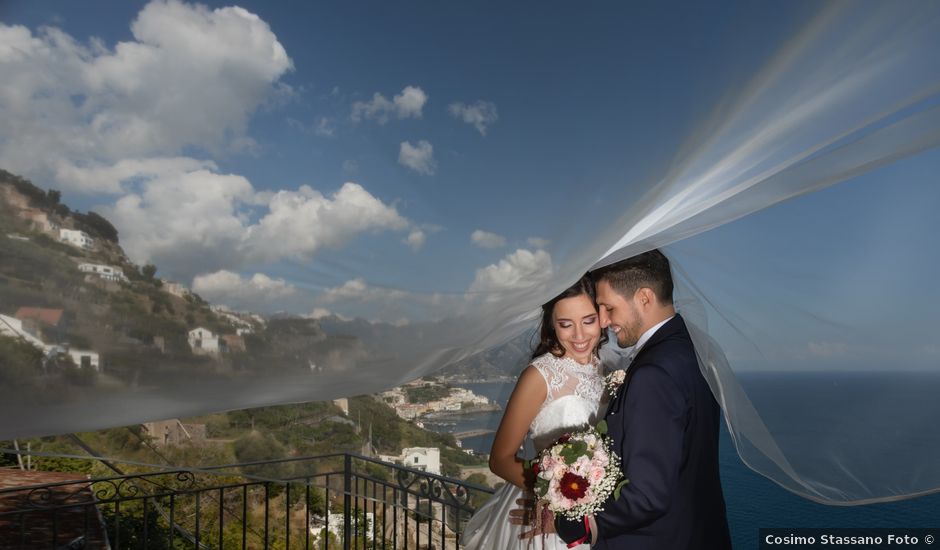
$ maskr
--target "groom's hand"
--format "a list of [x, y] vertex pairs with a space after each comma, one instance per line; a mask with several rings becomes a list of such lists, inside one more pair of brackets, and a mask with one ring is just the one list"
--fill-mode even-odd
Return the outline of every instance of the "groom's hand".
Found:
[[586, 543], [590, 543], [590, 541], [582, 540], [588, 535], [583, 519], [578, 521], [568, 519], [562, 515], [555, 517], [554, 526], [559, 537], [567, 543], [572, 543], [579, 540]]

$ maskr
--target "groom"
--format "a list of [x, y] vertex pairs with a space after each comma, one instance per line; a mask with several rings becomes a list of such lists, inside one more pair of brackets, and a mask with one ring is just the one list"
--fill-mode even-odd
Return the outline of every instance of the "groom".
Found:
[[595, 271], [601, 324], [615, 333], [620, 347], [633, 347], [633, 358], [626, 376], [609, 405], [605, 417], [615, 453], [622, 458], [622, 468], [629, 483], [623, 487], [619, 499], [607, 501], [602, 512], [584, 522], [570, 521], [559, 515], [555, 521], [556, 532], [567, 542], [582, 540], [599, 549], [662, 550], [721, 550], [731, 548], [725, 505], [719, 478], [718, 447], [720, 410], [699, 368], [691, 339], [682, 317], [675, 312], [672, 295], [673, 285], [668, 259], [657, 249]]

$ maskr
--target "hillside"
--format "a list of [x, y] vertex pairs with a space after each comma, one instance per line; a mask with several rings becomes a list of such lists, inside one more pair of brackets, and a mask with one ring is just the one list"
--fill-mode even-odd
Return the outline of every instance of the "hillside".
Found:
[[537, 337], [529, 330], [502, 345], [475, 355], [454, 365], [445, 368], [437, 372], [438, 375], [454, 379], [469, 380], [515, 381], [530, 359]]
[[[61, 203], [58, 191], [43, 191], [27, 180], [0, 169], [0, 316], [0, 335], [6, 350], [25, 344], [38, 348], [40, 354], [11, 353], [0, 360], [0, 385], [7, 389], [44, 388], [36, 394], [52, 400], [62, 396], [61, 392], [77, 386], [149, 384], [177, 372], [233, 373], [277, 369], [309, 369], [314, 357], [326, 355], [339, 356], [356, 345], [350, 338], [326, 338], [315, 319], [287, 319], [268, 322], [259, 316], [229, 311], [209, 304], [180, 285], [166, 284], [156, 277], [157, 265], [139, 266], [130, 261], [120, 245], [118, 232], [106, 218], [92, 212], [80, 213]], [[77, 375], [74, 367], [90, 366]]]

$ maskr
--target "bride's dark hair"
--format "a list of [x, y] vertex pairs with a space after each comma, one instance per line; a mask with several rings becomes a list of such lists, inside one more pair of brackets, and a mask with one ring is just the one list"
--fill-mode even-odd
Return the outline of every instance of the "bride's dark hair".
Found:
[[[542, 306], [542, 316], [539, 331], [539, 341], [532, 355], [532, 359], [549, 352], [558, 357], [564, 356], [565, 351], [558, 340], [554, 329], [553, 318], [554, 307], [560, 300], [583, 295], [588, 296], [597, 312], [595, 285], [591, 276], [587, 273], [576, 283]], [[594, 352], [608, 341], [608, 335], [606, 329], [601, 329], [601, 334]]]

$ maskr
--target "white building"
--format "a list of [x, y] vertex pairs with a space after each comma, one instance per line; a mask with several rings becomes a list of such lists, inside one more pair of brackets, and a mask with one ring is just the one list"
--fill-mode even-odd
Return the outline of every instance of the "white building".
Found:
[[23, 328], [23, 322], [17, 318], [0, 314], [0, 334], [11, 337], [21, 339], [44, 352], [47, 357], [63, 353], [67, 353], [77, 367], [82, 368], [88, 367], [93, 368], [96, 372], [100, 370], [100, 356], [97, 352], [89, 350], [81, 350], [46, 344], [40, 339]]
[[93, 368], [96, 372], [100, 370], [100, 357], [98, 353], [90, 350], [80, 350], [69, 348], [67, 352], [72, 359], [75, 365], [80, 368]]
[[124, 274], [122, 269], [116, 267], [100, 264], [83, 263], [78, 266], [80, 272], [94, 274], [105, 280], [117, 282], [127, 282], [128, 280]]
[[188, 332], [188, 342], [194, 354], [201, 355], [218, 355], [221, 351], [221, 345], [219, 336], [202, 327], [199, 327]]
[[45, 351], [50, 348], [45, 344], [39, 338], [24, 329], [22, 321], [14, 317], [0, 314], [0, 334], [11, 337], [22, 339], [36, 347]]
[[87, 233], [78, 230], [62, 229], [59, 230], [59, 240], [82, 249], [91, 249], [93, 245], [93, 241]]
[[430, 448], [416, 447], [402, 449], [401, 462], [403, 466], [439, 475], [441, 474], [440, 463], [440, 450], [437, 448]]

